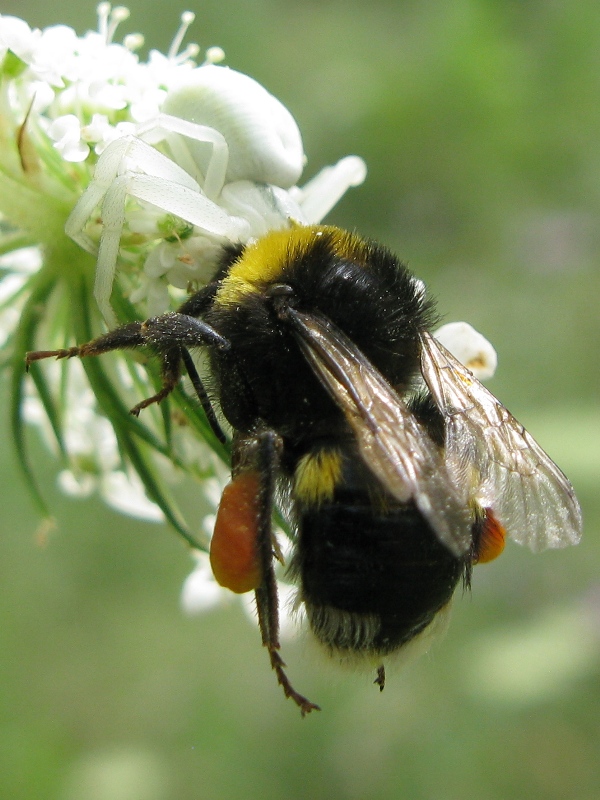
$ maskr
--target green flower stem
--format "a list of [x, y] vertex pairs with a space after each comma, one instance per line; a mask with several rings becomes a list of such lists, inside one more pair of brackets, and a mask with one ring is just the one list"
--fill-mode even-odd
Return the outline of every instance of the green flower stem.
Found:
[[[51, 296], [66, 275], [93, 273], [94, 259], [79, 248], [63, 233], [67, 210], [54, 210], [46, 198], [44, 209], [35, 207], [41, 203], [40, 196], [0, 174], [0, 205], [8, 205], [1, 188], [7, 181], [14, 187], [18, 187], [18, 200], [6, 215], [12, 224], [19, 225], [19, 217], [25, 215], [22, 206], [28, 196], [33, 204], [27, 217], [28, 232], [38, 231], [30, 234], [42, 249], [42, 267], [28, 282], [29, 295], [12, 338], [10, 406], [12, 436], [14, 441], [17, 459], [35, 503], [44, 516], [49, 516], [48, 509], [37, 484], [28, 457], [23, 428], [22, 409], [25, 373], [25, 354], [38, 346], [38, 329], [46, 321], [46, 309]], [[40, 395], [50, 419], [61, 450], [63, 449], [60, 433], [59, 410], [53, 408], [48, 392], [42, 391]], [[38, 388], [44, 388], [43, 379], [38, 376]]]
[[51, 247], [62, 240], [70, 245], [76, 247], [67, 238], [64, 232], [65, 223], [72, 206], [66, 202], [39, 192], [22, 182], [13, 179], [0, 170], [0, 212], [9, 223], [22, 232], [26, 232], [38, 245]]
[[[121, 451], [132, 465], [140, 478], [150, 499], [157, 504], [170, 524], [189, 546], [195, 549], [206, 549], [206, 543], [201, 543], [191, 534], [178, 510], [166, 495], [162, 483], [144, 450], [149, 446], [165, 455], [165, 449], [147, 430], [141, 423], [124, 410], [123, 405], [97, 358], [89, 358], [82, 361], [87, 376], [98, 403], [113, 426]], [[92, 339], [94, 335], [92, 320], [93, 313], [90, 307], [91, 292], [88, 276], [82, 274], [70, 283], [70, 290], [72, 301], [72, 317], [77, 341], [83, 342]], [[137, 438], [142, 440], [141, 446]]]
[[8, 234], [3, 234], [0, 238], [0, 256], [13, 252], [20, 249], [37, 245], [36, 239], [28, 233], [24, 233], [20, 231]]
[[13, 354], [10, 372], [10, 405], [11, 429], [18, 463], [25, 478], [26, 483], [38, 508], [43, 516], [49, 517], [49, 512], [38, 486], [28, 459], [23, 428], [22, 407], [24, 391], [25, 365], [24, 358], [27, 351], [33, 348], [37, 328], [43, 316], [43, 305], [54, 289], [57, 279], [51, 272], [42, 270], [36, 277], [31, 293], [23, 310], [13, 338]]

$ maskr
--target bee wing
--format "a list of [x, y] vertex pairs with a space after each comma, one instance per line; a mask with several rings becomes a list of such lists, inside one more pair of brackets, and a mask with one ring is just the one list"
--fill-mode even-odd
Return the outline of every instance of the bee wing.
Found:
[[316, 374], [342, 411], [354, 433], [364, 462], [389, 492], [401, 502], [413, 501], [444, 544], [457, 555], [463, 555], [470, 548], [472, 519], [466, 496], [461, 495], [446, 468], [442, 454], [396, 392], [349, 338], [322, 316], [303, 313], [291, 308], [287, 310], [303, 353]]
[[427, 332], [421, 335], [422, 349], [422, 374], [446, 423], [446, 461], [456, 483], [472, 486], [474, 498], [485, 507], [491, 508], [509, 536], [520, 544], [526, 544], [534, 551], [575, 544], [580, 540], [582, 523], [580, 506], [568, 479], [526, 430], [490, 392], [448, 351]]

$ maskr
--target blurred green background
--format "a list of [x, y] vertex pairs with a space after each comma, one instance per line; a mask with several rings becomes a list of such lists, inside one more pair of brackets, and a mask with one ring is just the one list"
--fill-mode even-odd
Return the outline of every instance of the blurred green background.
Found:
[[[309, 159], [307, 177], [348, 152], [362, 154], [369, 166], [368, 182], [345, 197], [328, 219], [385, 241], [427, 282], [447, 320], [466, 319], [490, 338], [499, 352], [500, 368], [490, 387], [526, 425], [573, 480], [585, 512], [585, 539], [578, 548], [535, 556], [511, 544], [501, 560], [475, 570], [472, 595], [457, 596], [449, 635], [406, 672], [391, 675], [381, 696], [367, 675], [339, 674], [311, 655], [304, 642], [287, 643], [284, 651], [292, 681], [324, 710], [304, 720], [276, 686], [257, 633], [236, 604], [190, 620], [178, 607], [180, 584], [192, 566], [185, 550], [168, 529], [119, 517], [98, 503], [66, 501], [54, 488], [55, 463], [33, 440], [40, 478], [59, 525], [44, 547], [36, 540], [37, 519], [6, 443], [0, 464], [3, 504], [0, 611], [0, 797], [15, 800], [236, 800], [296, 798], [405, 798], [417, 800], [598, 799], [600, 788], [600, 372], [597, 355], [600, 336], [600, 4], [595, 0], [397, 0], [293, 2], [289, 0], [202, 0], [189, 40], [224, 46], [228, 64], [257, 78], [287, 105], [299, 121]], [[81, 33], [96, 25], [93, 3], [3, 0], [0, 11], [24, 17], [33, 27], [65, 22]], [[121, 33], [143, 30], [148, 45], [166, 51], [184, 5], [136, 0]]]

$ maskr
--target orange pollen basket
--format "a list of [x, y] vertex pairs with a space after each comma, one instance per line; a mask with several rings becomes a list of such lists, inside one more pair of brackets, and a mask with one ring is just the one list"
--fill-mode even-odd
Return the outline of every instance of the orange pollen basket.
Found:
[[498, 557], [502, 552], [505, 546], [506, 531], [496, 517], [491, 509], [485, 508], [485, 518], [477, 552], [475, 563], [486, 563], [491, 561]]
[[218, 510], [210, 550], [210, 560], [213, 573], [218, 583], [236, 593], [243, 593], [257, 588], [261, 583], [261, 572], [257, 547], [258, 523], [259, 516], [257, 499], [259, 494], [259, 475], [254, 472], [246, 472], [241, 474], [225, 487]]

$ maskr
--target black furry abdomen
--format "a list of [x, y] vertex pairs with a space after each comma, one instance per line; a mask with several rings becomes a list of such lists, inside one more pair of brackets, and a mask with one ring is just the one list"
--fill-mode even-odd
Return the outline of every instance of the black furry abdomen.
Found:
[[384, 512], [349, 492], [345, 499], [341, 491], [335, 501], [303, 512], [300, 517], [298, 544], [294, 568], [300, 580], [302, 596], [313, 632], [324, 645], [338, 650], [375, 652], [384, 655], [407, 643], [425, 628], [448, 602], [465, 570], [465, 560], [456, 557], [443, 545], [413, 505], [397, 506]]

